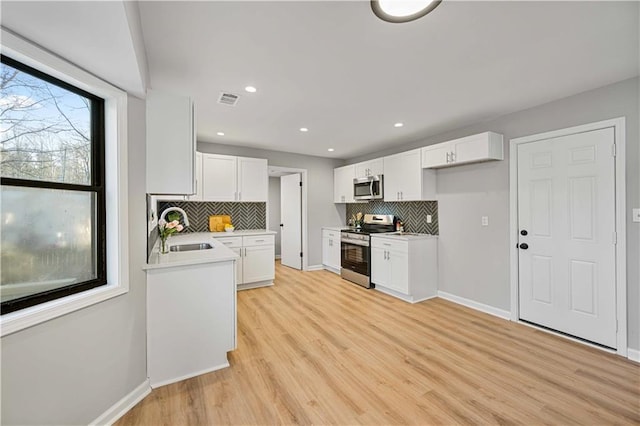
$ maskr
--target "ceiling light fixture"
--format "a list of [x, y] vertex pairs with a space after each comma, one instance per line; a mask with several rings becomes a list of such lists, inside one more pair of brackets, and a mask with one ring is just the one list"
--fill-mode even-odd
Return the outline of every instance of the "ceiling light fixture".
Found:
[[226, 134], [223, 132], [217, 132], [217, 135], [219, 136], [223, 136]]
[[441, 0], [371, 0], [371, 7], [375, 15], [381, 19], [388, 22], [397, 23], [409, 22], [417, 19], [427, 14], [437, 7], [441, 2]]
[[404, 124], [402, 122], [398, 122], [394, 124], [394, 127], [399, 128], [399, 127], [403, 127]]
[[334, 152], [334, 149], [332, 148], [328, 148], [329, 153], [330, 152]]
[[250, 93], [254, 93], [258, 90], [255, 87], [251, 86], [247, 86], [246, 88], [245, 86], [245, 91], [249, 92]]
[[301, 132], [308, 132], [308, 128], [302, 127], [299, 129]]

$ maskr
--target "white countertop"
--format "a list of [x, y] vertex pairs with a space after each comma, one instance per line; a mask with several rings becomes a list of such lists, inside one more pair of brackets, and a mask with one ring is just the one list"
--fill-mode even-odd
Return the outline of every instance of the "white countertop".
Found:
[[169, 246], [180, 244], [203, 243], [208, 243], [212, 245], [214, 249], [188, 251], [184, 252], [170, 252], [166, 254], [160, 255], [158, 251], [159, 239], [155, 244], [148, 262], [143, 268], [145, 270], [158, 269], [199, 264], [204, 263], [219, 262], [232, 260], [240, 258], [231, 250], [216, 240], [217, 238], [224, 237], [236, 237], [274, 234], [276, 232], [262, 229], [254, 229], [250, 230], [236, 230], [232, 232], [202, 232], [175, 234], [170, 237], [168, 241]]
[[409, 233], [380, 233], [376, 234], [372, 234], [371, 237], [374, 238], [381, 238], [398, 240], [405, 241], [417, 240], [426, 239], [433, 239], [438, 238], [438, 235], [429, 234]]
[[347, 229], [349, 229], [349, 227], [345, 226], [323, 226], [322, 229], [326, 230], [339, 231]]

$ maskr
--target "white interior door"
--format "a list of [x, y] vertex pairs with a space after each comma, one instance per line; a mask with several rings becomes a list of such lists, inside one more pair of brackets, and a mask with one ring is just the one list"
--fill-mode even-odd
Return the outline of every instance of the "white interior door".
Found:
[[301, 183], [301, 176], [298, 172], [293, 174], [281, 176], [281, 264], [293, 268], [300, 270], [302, 269], [302, 231], [301, 196], [302, 190]]
[[613, 154], [614, 128], [607, 128], [517, 145], [518, 212], [519, 310], [521, 319], [613, 348], [616, 346], [615, 204], [615, 159]]

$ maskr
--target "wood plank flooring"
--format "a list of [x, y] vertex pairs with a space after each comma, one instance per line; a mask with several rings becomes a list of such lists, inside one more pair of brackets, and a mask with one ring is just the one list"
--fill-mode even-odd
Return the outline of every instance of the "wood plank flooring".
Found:
[[640, 424], [640, 366], [623, 358], [518, 324], [497, 318], [439, 299], [434, 299], [412, 305], [380, 293], [355, 286], [326, 271], [299, 272], [277, 264], [276, 286], [238, 292], [238, 349], [228, 355], [232, 367], [157, 389], [118, 421], [116, 425], [311, 424], [416, 424], [420, 425], [437, 424]]

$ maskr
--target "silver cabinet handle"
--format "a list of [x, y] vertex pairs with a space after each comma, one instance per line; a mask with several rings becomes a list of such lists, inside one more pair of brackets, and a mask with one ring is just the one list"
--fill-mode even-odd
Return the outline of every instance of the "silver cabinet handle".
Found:
[[455, 152], [452, 151], [451, 154], [451, 161], [452, 163], [456, 161], [455, 158]]
[[255, 240], [255, 242], [264, 242], [264, 240], [262, 239], [258, 240]]
[[383, 243], [383, 245], [387, 246], [391, 246], [391, 244], [389, 243]]
[[450, 152], [447, 152], [446, 155], [446, 162], [447, 164], [450, 163]]

